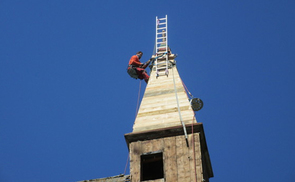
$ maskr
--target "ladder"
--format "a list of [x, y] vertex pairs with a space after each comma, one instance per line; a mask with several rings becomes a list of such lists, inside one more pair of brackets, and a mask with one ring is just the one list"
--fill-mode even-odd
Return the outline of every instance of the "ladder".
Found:
[[158, 18], [156, 15], [156, 38], [155, 42], [156, 46], [156, 58], [155, 60], [156, 74], [157, 79], [160, 76], [165, 75], [168, 77], [169, 72], [168, 69], [168, 64], [169, 60], [168, 49], [169, 49], [168, 44], [168, 29], [167, 20], [167, 16], [166, 14], [165, 18]]

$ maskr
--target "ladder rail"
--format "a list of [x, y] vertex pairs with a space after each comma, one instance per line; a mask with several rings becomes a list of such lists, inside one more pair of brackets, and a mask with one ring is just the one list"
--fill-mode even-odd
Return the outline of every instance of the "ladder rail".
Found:
[[[166, 16], [166, 51], [168, 54], [168, 21], [167, 23], [168, 19], [167, 14]], [[166, 58], [166, 69], [167, 77], [169, 73], [168, 72], [168, 60], [169, 56], [167, 53]]]
[[[156, 51], [155, 49], [156, 55], [157, 55], [164, 52], [166, 53], [165, 56], [166, 60], [165, 63], [158, 64], [158, 58], [156, 58], [155, 62], [156, 72], [157, 78], [159, 75], [159, 71], [161, 71], [165, 69], [165, 74], [167, 77], [169, 73], [168, 70], [168, 63], [169, 55], [167, 54], [168, 52], [168, 21], [167, 23], [168, 18], [166, 14], [165, 17], [166, 18], [158, 18], [158, 16], [156, 16], [156, 40], [155, 38], [156, 46], [155, 44]], [[163, 66], [159, 67], [161, 65], [165, 65], [165, 67], [164, 68]]]

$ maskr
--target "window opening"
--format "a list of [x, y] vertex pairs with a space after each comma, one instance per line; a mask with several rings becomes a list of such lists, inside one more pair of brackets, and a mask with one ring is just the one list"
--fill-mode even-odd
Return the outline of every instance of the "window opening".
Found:
[[160, 153], [155, 153], [151, 154], [141, 155], [141, 181], [150, 180], [152, 180], [164, 178], [163, 165], [163, 154], [162, 152]]

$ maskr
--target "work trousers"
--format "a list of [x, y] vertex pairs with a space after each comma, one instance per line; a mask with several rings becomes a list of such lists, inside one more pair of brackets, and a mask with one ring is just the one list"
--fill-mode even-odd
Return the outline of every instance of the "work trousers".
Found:
[[137, 74], [138, 74], [138, 78], [142, 80], [143, 78], [147, 84], [148, 83], [149, 77], [150, 76], [146, 73], [145, 69], [141, 68], [137, 67], [139, 68], [136, 68]]

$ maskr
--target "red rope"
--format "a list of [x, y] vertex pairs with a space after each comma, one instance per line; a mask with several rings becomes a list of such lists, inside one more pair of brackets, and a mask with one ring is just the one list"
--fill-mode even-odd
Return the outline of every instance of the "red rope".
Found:
[[194, 127], [193, 123], [194, 125], [194, 120], [195, 116], [194, 115], [192, 122], [192, 140], [193, 154], [194, 168], [194, 173], [195, 173], [194, 177], [195, 175], [194, 182], [197, 182], [197, 179], [196, 166], [195, 152], [195, 148], [194, 135], [193, 125]]
[[190, 96], [191, 97], [193, 97], [191, 93], [190, 93], [188, 89], [182, 80], [181, 80], [184, 87], [186, 91]]

